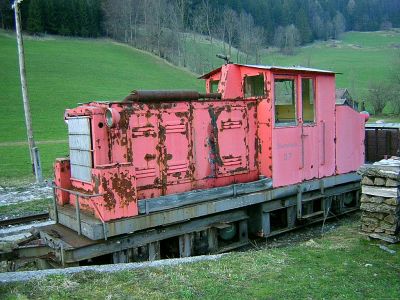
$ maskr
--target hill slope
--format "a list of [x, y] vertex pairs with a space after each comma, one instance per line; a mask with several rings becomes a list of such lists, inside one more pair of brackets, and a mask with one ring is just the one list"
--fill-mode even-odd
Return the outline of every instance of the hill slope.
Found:
[[[36, 140], [48, 142], [39, 146], [46, 176], [50, 175], [51, 163], [57, 155], [65, 155], [67, 151], [66, 143], [51, 143], [50, 141], [66, 140], [67, 133], [63, 118], [64, 110], [69, 107], [75, 107], [77, 103], [93, 100], [123, 99], [132, 89], [188, 89], [203, 90], [203, 82], [196, 79], [195, 75], [170, 65], [153, 56], [123, 45], [104, 40], [93, 40], [58, 38], [36, 38], [26, 37], [25, 42], [26, 64], [34, 132]], [[13, 35], [0, 31], [0, 105], [5, 112], [0, 119], [0, 178], [6, 178], [26, 175], [30, 173], [30, 166], [27, 145], [13, 143], [17, 141], [26, 141], [26, 135], [20, 85], [16, 41]]]
[[348, 87], [356, 98], [362, 98], [367, 94], [369, 82], [384, 80], [385, 81], [390, 80], [390, 76], [393, 71], [392, 66], [395, 60], [396, 55], [400, 52], [400, 31], [388, 31], [386, 32], [349, 32], [343, 35], [342, 40], [336, 41], [318, 42], [305, 47], [300, 48], [297, 54], [293, 56], [286, 56], [279, 54], [275, 51], [269, 51], [265, 53], [262, 58], [262, 63], [266, 64], [285, 65], [298, 65], [329, 69], [343, 74], [337, 75], [337, 87]]

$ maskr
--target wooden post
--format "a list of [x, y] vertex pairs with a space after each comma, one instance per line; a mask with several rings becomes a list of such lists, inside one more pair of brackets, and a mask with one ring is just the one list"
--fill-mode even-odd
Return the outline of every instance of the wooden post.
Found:
[[22, 93], [25, 118], [29, 148], [31, 162], [34, 167], [36, 179], [37, 183], [42, 181], [41, 166], [40, 167], [39, 151], [35, 144], [33, 133], [29, 101], [27, 85], [24, 54], [23, 40], [21, 30], [19, 5], [23, 0], [16, 0], [12, 6], [14, 10], [15, 16], [15, 23], [17, 40], [19, 60], [19, 64], [21, 84]]
[[213, 253], [217, 251], [218, 249], [218, 233], [216, 228], [210, 228], [207, 230], [208, 244], [208, 251], [211, 253]]
[[148, 244], [149, 260], [150, 261], [158, 260], [161, 259], [160, 250], [160, 243], [159, 241], [155, 241]]
[[179, 236], [179, 251], [180, 257], [189, 257], [191, 256], [192, 248], [192, 234], [188, 233], [184, 234]]

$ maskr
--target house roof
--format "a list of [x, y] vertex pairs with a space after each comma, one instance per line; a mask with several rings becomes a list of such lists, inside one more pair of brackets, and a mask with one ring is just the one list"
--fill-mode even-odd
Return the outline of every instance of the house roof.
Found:
[[[324, 70], [320, 69], [312, 68], [297, 66], [287, 67], [281, 66], [261, 65], [240, 64], [235, 64], [235, 65], [253, 68], [268, 70], [276, 70], [274, 71], [280, 70], [308, 72], [316, 73], [335, 74], [341, 74], [336, 72], [328, 70]], [[214, 70], [199, 77], [201, 79], [206, 79], [217, 73], [221, 70], [221, 67]]]
[[344, 96], [347, 91], [348, 94], [348, 92], [347, 88], [337, 88], [335, 93], [336, 97], [336, 99], [340, 99], [344, 98]]

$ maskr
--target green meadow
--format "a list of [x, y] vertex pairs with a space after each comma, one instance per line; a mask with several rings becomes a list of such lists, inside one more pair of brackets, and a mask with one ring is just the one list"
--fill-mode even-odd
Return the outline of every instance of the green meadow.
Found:
[[[68, 153], [67, 142], [67, 131], [63, 119], [64, 109], [75, 107], [78, 103], [94, 100], [121, 100], [134, 89], [189, 89], [202, 90], [202, 82], [196, 79], [196, 75], [185, 70], [177, 68], [154, 56], [108, 40], [73, 39], [57, 37], [46, 37], [42, 38], [26, 37], [24, 42], [25, 48], [27, 76], [35, 139], [39, 142], [39, 146], [45, 177], [51, 176], [51, 166], [56, 156], [64, 156]], [[0, 31], [0, 106], [4, 109], [0, 121], [0, 183], [14, 179], [32, 179], [28, 147], [23, 143], [14, 143], [26, 141], [26, 135], [19, 75], [16, 41], [12, 33]], [[47, 141], [47, 144], [40, 145], [40, 141]]]
[[349, 32], [343, 35], [342, 40], [337, 41], [317, 42], [311, 45], [300, 48], [296, 54], [292, 56], [288, 56], [282, 55], [273, 50], [265, 52], [262, 59], [262, 64], [283, 65], [287, 66], [294, 65], [299, 65], [331, 70], [337, 72], [337, 87], [348, 88], [355, 99], [364, 99], [368, 91], [368, 87], [371, 82], [378, 81], [384, 81], [389, 82], [391, 79], [391, 75], [394, 71], [393, 66], [397, 58], [400, 59], [400, 31], [391, 31], [389, 32]]

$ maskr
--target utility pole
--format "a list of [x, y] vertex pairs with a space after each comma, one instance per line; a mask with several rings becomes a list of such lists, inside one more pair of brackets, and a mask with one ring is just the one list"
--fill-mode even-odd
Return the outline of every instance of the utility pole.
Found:
[[24, 51], [23, 40], [21, 30], [20, 14], [19, 5], [23, 0], [15, 0], [12, 6], [14, 10], [15, 16], [15, 23], [17, 40], [19, 60], [19, 64], [21, 84], [23, 102], [28, 142], [31, 161], [33, 165], [34, 173], [36, 178], [36, 182], [39, 183], [43, 180], [42, 176], [42, 172], [40, 160], [39, 149], [36, 147], [33, 134], [32, 123], [29, 101], [27, 85], [26, 76], [25, 64]]

